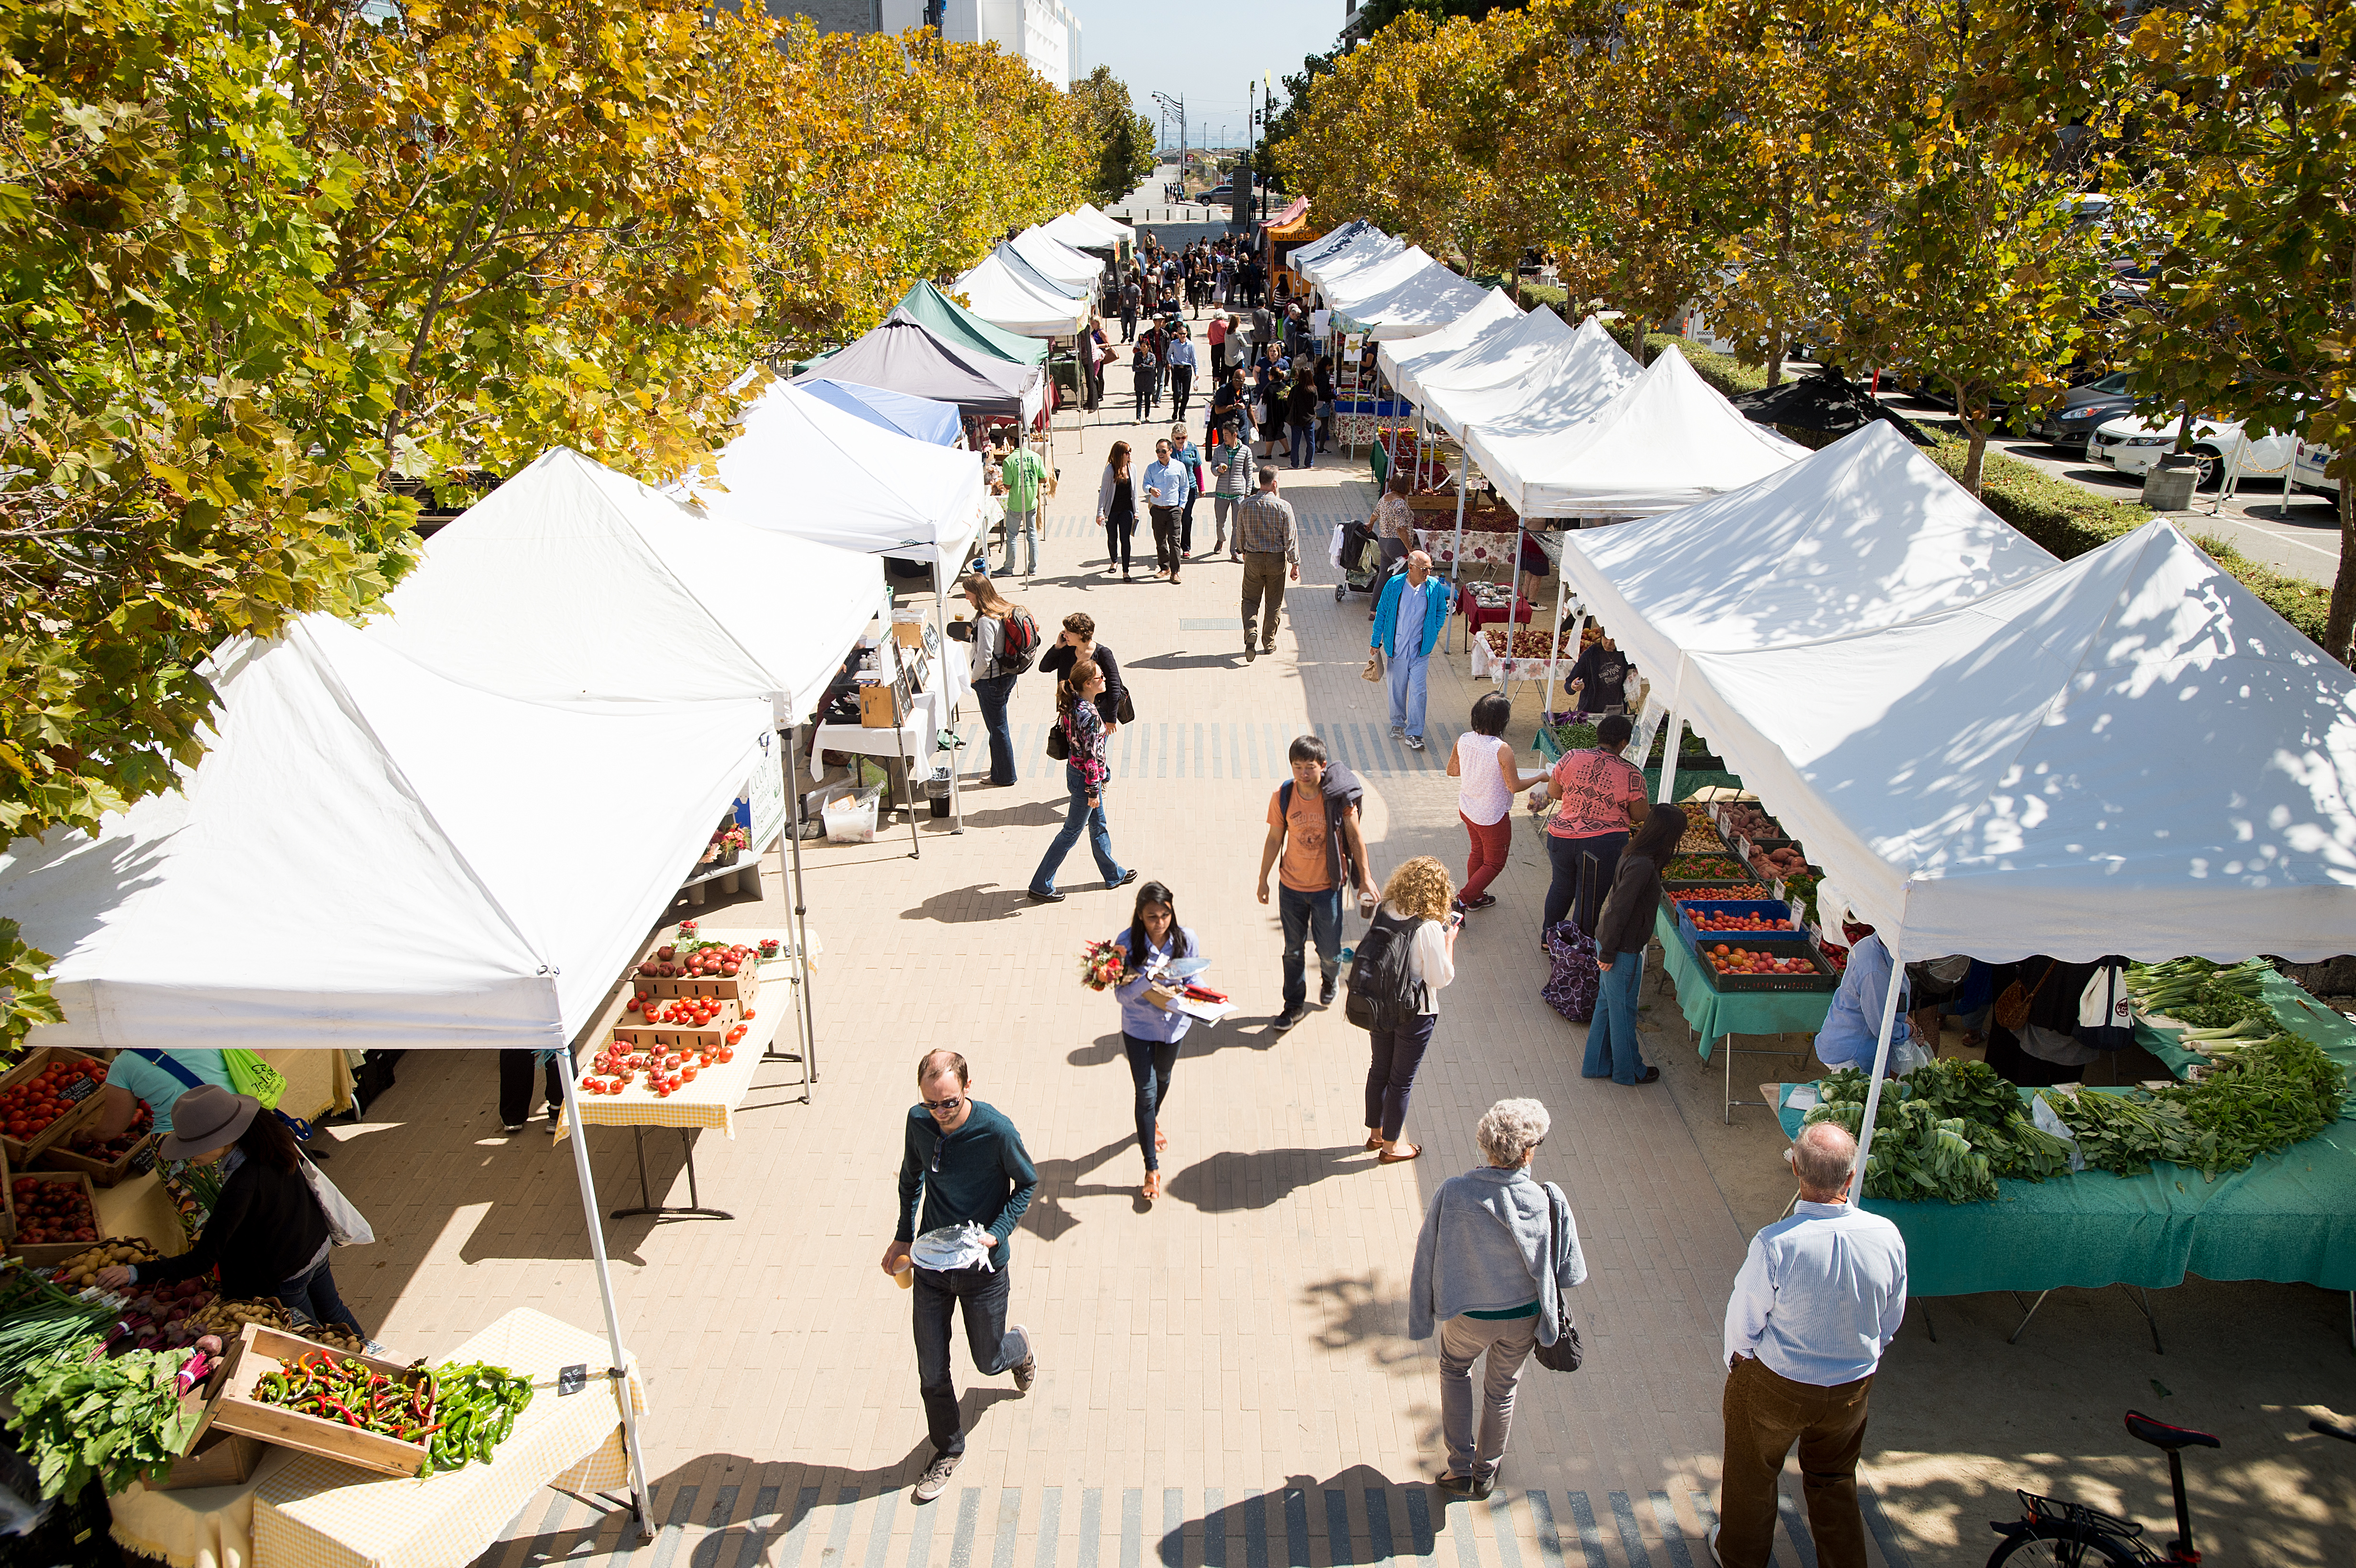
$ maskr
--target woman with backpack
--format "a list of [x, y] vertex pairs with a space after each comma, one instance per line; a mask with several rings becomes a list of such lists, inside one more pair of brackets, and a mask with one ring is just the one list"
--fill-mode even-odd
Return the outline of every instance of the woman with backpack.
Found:
[[952, 639], [970, 641], [971, 685], [979, 701], [989, 737], [990, 768], [987, 783], [994, 786], [1012, 785], [1018, 779], [1007, 712], [1012, 687], [1035, 648], [1037, 632], [1027, 613], [1007, 601], [986, 572], [968, 574], [961, 586], [976, 615], [971, 624], [960, 622], [951, 629]]
[[1368, 930], [1358, 944], [1350, 976], [1352, 1021], [1365, 1018], [1369, 1034], [1370, 1065], [1365, 1085], [1366, 1150], [1377, 1152], [1379, 1164], [1401, 1163], [1419, 1157], [1420, 1147], [1404, 1141], [1401, 1133], [1414, 1079], [1438, 1022], [1437, 995], [1453, 979], [1453, 947], [1464, 916], [1451, 908], [1454, 891], [1444, 866], [1426, 855], [1408, 860], [1392, 873]]
[[1150, 1204], [1161, 1196], [1160, 1153], [1169, 1141], [1158, 1123], [1159, 1110], [1165, 1104], [1180, 1044], [1194, 1020], [1173, 1004], [1182, 985], [1200, 978], [1200, 972], [1183, 980], [1159, 973], [1168, 963], [1201, 955], [1201, 946], [1194, 933], [1175, 923], [1173, 896], [1167, 885], [1154, 880], [1141, 886], [1130, 927], [1112, 939], [1123, 956], [1122, 976], [1114, 988], [1120, 1005], [1123, 1044], [1135, 1085], [1135, 1123], [1145, 1171], [1141, 1194]]
[[1596, 1008], [1588, 1033], [1582, 1075], [1588, 1078], [1610, 1077], [1622, 1087], [1648, 1084], [1660, 1079], [1659, 1068], [1643, 1061], [1637, 1033], [1637, 1008], [1643, 963], [1663, 891], [1660, 869], [1674, 856], [1687, 827], [1683, 811], [1672, 805], [1655, 804], [1618, 858], [1612, 881], [1598, 916], [1595, 934], [1599, 978]]
[[1048, 754], [1065, 761], [1069, 805], [1066, 820], [1028, 884], [1028, 896], [1035, 902], [1061, 902], [1065, 896], [1054, 887], [1055, 878], [1068, 852], [1085, 833], [1089, 837], [1093, 856], [1108, 890], [1135, 880], [1135, 869], [1122, 869], [1114, 859], [1101, 797], [1110, 773], [1105, 759], [1105, 729], [1095, 700], [1105, 691], [1105, 678], [1094, 661], [1077, 660], [1058, 686], [1056, 699], [1058, 714], [1048, 741]]

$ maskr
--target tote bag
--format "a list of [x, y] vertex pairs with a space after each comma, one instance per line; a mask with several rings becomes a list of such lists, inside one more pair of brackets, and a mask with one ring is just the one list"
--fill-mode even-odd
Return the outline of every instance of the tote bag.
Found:
[[301, 1157], [300, 1162], [305, 1176], [326, 1218], [331, 1243], [339, 1247], [371, 1243], [377, 1239], [372, 1228], [360, 1213], [307, 1157]]

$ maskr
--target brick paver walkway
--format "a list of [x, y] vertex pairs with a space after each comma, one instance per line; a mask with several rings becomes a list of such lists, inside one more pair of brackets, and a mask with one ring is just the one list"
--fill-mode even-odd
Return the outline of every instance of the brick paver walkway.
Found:
[[[1635, 1091], [1579, 1078], [1581, 1035], [1539, 1002], [1536, 933], [1545, 858], [1524, 827], [1494, 909], [1473, 918], [1408, 1117], [1424, 1158], [1385, 1168], [1361, 1151], [1364, 1040], [1333, 1008], [1274, 1035], [1280, 945], [1274, 909], [1253, 899], [1264, 813], [1290, 735], [1314, 728], [1369, 782], [1365, 826], [1380, 871], [1426, 851], [1461, 869], [1465, 843], [1444, 761], [1476, 693], [1462, 652], [1432, 664], [1430, 752], [1415, 755], [1388, 738], [1382, 688], [1363, 683], [1367, 600], [1335, 601], [1325, 537], [1372, 503], [1361, 462], [1282, 475], [1303, 520], [1307, 559], [1273, 656], [1241, 659], [1237, 566], [1198, 559], [1178, 586], [1105, 578], [1091, 508], [1106, 448], [1152, 430], [1066, 423], [1041, 576], [1017, 592], [1046, 628], [1084, 607], [1120, 659], [1141, 718], [1117, 739], [1108, 809], [1118, 857], [1168, 883], [1245, 1014], [1189, 1039], [1168, 1102], [1164, 1200], [1144, 1209], [1115, 1003], [1076, 984], [1077, 947], [1126, 923], [1130, 895], [1101, 891], [1084, 847], [1065, 866], [1062, 905], [1032, 906], [1023, 890], [1064, 808], [1060, 772], [1040, 753], [1052, 683], [1025, 677], [1013, 699], [1021, 783], [965, 793], [966, 832], [927, 821], [916, 860], [902, 830], [865, 846], [808, 846], [810, 920], [827, 952], [816, 990], [823, 1077], [807, 1107], [764, 1072], [734, 1141], [705, 1135], [696, 1152], [703, 1201], [735, 1211], [736, 1221], [608, 1223], [627, 1330], [652, 1381], [647, 1439], [662, 1536], [638, 1561], [698, 1568], [1071, 1568], [1356, 1563], [1408, 1556], [1471, 1568], [1695, 1564], [1718, 1467], [1719, 1317], [1745, 1240], [1666, 1084]], [[335, 1168], [387, 1239], [338, 1274], [362, 1317], [402, 1354], [434, 1351], [519, 1303], [592, 1327], [599, 1321], [571, 1164], [540, 1135], [498, 1138], [487, 1060], [417, 1054]], [[1557, 1117], [1537, 1168], [1569, 1189], [1593, 1275], [1574, 1297], [1590, 1355], [1579, 1375], [1526, 1372], [1503, 1490], [1487, 1505], [1441, 1509], [1432, 1347], [1405, 1339], [1404, 1293], [1421, 1211], [1439, 1181], [1478, 1163], [1470, 1135], [1479, 1112], [1505, 1094], [1537, 1094]], [[972, 1059], [975, 1091], [1021, 1127], [1044, 1177], [1013, 1259], [1013, 1317], [1033, 1329], [1043, 1371], [1027, 1399], [958, 1358], [970, 1448], [948, 1496], [927, 1509], [905, 1495], [927, 1454], [903, 1294], [879, 1272], [915, 1060], [936, 1045]], [[634, 1544], [612, 1512], [546, 1493], [487, 1563], [599, 1557]], [[590, 1143], [605, 1208], [636, 1199], [631, 1140], [598, 1128]], [[705, 911], [709, 928], [777, 923], [779, 879], [766, 901]], [[647, 1142], [656, 1186], [685, 1190], [675, 1134]]]

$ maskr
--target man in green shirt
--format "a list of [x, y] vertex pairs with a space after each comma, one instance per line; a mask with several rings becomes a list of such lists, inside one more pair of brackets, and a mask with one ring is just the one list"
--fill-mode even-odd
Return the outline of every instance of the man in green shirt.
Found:
[[1012, 578], [1015, 573], [1016, 543], [1019, 538], [1026, 546], [1028, 560], [1024, 576], [1036, 576], [1038, 550], [1038, 512], [1041, 491], [1048, 472], [1044, 463], [1027, 445], [1027, 433], [1018, 425], [1013, 433], [1013, 446], [1001, 465], [1001, 479], [1005, 487], [1004, 497], [1006, 553], [1000, 576]]

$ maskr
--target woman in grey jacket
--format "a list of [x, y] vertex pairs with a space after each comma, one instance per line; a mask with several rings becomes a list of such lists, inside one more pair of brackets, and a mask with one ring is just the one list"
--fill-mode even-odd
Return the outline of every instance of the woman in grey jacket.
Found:
[[[1588, 1275], [1567, 1200], [1558, 1186], [1535, 1180], [1528, 1168], [1551, 1123], [1542, 1103], [1522, 1097], [1495, 1103], [1479, 1122], [1475, 1136], [1487, 1165], [1442, 1183], [1432, 1200], [1417, 1243], [1408, 1302], [1410, 1338], [1440, 1337], [1442, 1430], [1449, 1467], [1437, 1484], [1450, 1495], [1479, 1500], [1493, 1493], [1509, 1435], [1517, 1381], [1523, 1364], [1538, 1344], [1554, 1344], [1558, 1332], [1560, 1292], [1579, 1285]], [[1470, 1365], [1485, 1352], [1483, 1402], [1476, 1435]]]

